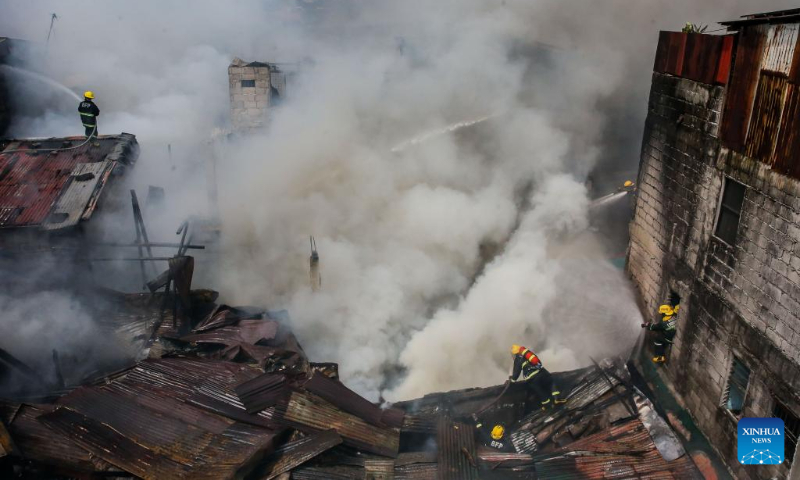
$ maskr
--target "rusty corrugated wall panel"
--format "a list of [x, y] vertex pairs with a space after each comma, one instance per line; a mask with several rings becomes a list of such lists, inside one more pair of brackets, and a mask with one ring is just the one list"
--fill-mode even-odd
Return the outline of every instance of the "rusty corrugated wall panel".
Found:
[[793, 53], [792, 62], [789, 73], [789, 81], [795, 83], [800, 83], [800, 34], [798, 36]]
[[659, 31], [659, 38], [657, 46], [654, 64], [653, 71], [659, 73], [664, 73], [666, 72], [670, 40], [670, 35], [674, 32], [663, 31]]
[[774, 25], [770, 27], [767, 35], [763, 65], [761, 69], [788, 75], [793, 62], [794, 52], [798, 37], [798, 30], [799, 24], [786, 24]]
[[437, 480], [478, 480], [477, 460], [473, 427], [463, 423], [455, 422], [443, 415], [439, 420], [437, 427], [438, 467]]
[[787, 82], [786, 76], [765, 71], [761, 74], [754, 102], [747, 139], [745, 154], [766, 163], [771, 163], [772, 155], [776, 145], [784, 99], [785, 89]]
[[660, 73], [665, 73], [680, 76], [682, 72], [684, 58], [687, 38], [687, 33], [662, 31], [659, 34], [659, 42], [657, 48], [654, 66], [654, 71]]
[[789, 83], [786, 88], [786, 94], [784, 104], [784, 110], [781, 119], [780, 131], [773, 159], [773, 170], [800, 180], [800, 85]]
[[755, 92], [760, 72], [767, 30], [767, 26], [760, 25], [743, 29], [738, 35], [737, 43], [731, 80], [727, 91], [720, 135], [723, 145], [735, 151], [742, 152], [745, 145]]
[[722, 85], [726, 85], [729, 81], [733, 50], [735, 42], [735, 35], [726, 35], [722, 37], [722, 44], [715, 79], [715, 83]]
[[686, 39], [685, 54], [682, 69], [682, 77], [707, 84], [713, 84], [716, 77], [716, 73], [722, 48], [722, 36], [707, 35], [696, 33], [686, 34]]

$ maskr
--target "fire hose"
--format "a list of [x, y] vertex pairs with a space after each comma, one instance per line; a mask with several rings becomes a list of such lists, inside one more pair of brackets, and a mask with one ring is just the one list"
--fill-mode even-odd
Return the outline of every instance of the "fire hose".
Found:
[[474, 413], [474, 415], [478, 415], [478, 414], [482, 413], [498, 402], [505, 394], [509, 388], [511, 384], [511, 380], [507, 380], [504, 385], [504, 387], [500, 394], [490, 402], [485, 405]]

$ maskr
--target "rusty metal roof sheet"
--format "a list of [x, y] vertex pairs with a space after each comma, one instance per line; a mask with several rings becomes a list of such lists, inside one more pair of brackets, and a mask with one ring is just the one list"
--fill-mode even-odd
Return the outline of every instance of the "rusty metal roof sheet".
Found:
[[438, 466], [438, 472], [437, 479], [442, 480], [460, 480], [479, 479], [478, 473], [475, 446], [475, 436], [473, 427], [463, 423], [453, 422], [450, 418], [443, 416], [439, 421], [437, 428]]
[[67, 435], [51, 430], [38, 420], [41, 415], [51, 412], [55, 407], [51, 405], [22, 405], [8, 429], [16, 445], [25, 459], [40, 462], [44, 464], [80, 471], [96, 471], [99, 466], [90, 453], [74, 444]]
[[[388, 413], [375, 404], [370, 402], [351, 390], [338, 380], [331, 379], [321, 374], [314, 373], [303, 385], [304, 389], [326, 400], [344, 411], [352, 414], [373, 425], [382, 426], [400, 427], [405, 413], [400, 410]], [[388, 426], [384, 421], [392, 422]]]
[[414, 463], [416, 464], [398, 465], [394, 467], [395, 480], [436, 480], [438, 477], [438, 465], [435, 463]]
[[796, 24], [787, 24], [783, 25], [774, 25], [770, 27], [767, 36], [762, 69], [769, 71], [789, 75], [793, 60], [795, 47], [798, 39], [798, 32], [800, 25]]
[[234, 345], [241, 343], [251, 344], [255, 344], [260, 341], [274, 339], [278, 331], [278, 322], [270, 320], [241, 320], [235, 325], [222, 327], [200, 333], [191, 334], [180, 338], [181, 341], [192, 343], [206, 343], [211, 344]]
[[276, 421], [285, 423], [302, 431], [310, 432], [334, 429], [343, 437], [344, 443], [364, 451], [386, 456], [393, 457], [397, 455], [399, 447], [399, 429], [374, 426], [355, 416], [339, 409], [325, 400], [308, 392], [294, 391], [287, 400], [279, 402], [276, 406], [275, 417]]
[[763, 71], [760, 76], [752, 110], [752, 115], [748, 131], [745, 154], [770, 165], [772, 164], [772, 158], [776, 145], [783, 108], [787, 80], [785, 76], [771, 72]]
[[333, 466], [329, 467], [313, 466], [303, 466], [292, 471], [291, 480], [364, 480], [364, 472], [363, 468], [350, 466]]
[[341, 437], [335, 431], [331, 430], [313, 434], [288, 443], [275, 450], [269, 457], [265, 458], [264, 463], [253, 472], [253, 477], [263, 480], [270, 480], [303, 464], [320, 454], [342, 443]]
[[[55, 206], [61, 219], [66, 212], [68, 222], [63, 226], [72, 226], [78, 221], [89, 217], [96, 203], [96, 199], [109, 177], [114, 162], [133, 164], [138, 154], [138, 147], [134, 136], [129, 134], [102, 136], [97, 140], [98, 146], [94, 146], [90, 143], [70, 150], [36, 151], [36, 148], [62, 148], [75, 146], [85, 141], [83, 137], [56, 138], [43, 140], [13, 140], [5, 143], [0, 155], [0, 228], [39, 226], [48, 223]], [[92, 172], [96, 175], [89, 189], [79, 184], [82, 177], [73, 175], [88, 168], [93, 169], [89, 165], [105, 161], [110, 162], [97, 172]], [[51, 221], [47, 228], [59, 228], [57, 223]]]
[[254, 413], [274, 405], [281, 399], [286, 397], [289, 393], [286, 376], [281, 374], [275, 374], [267, 373], [254, 378], [236, 386], [234, 390], [240, 400], [244, 406], [248, 413]]
[[542, 478], [579, 479], [632, 478], [700, 479], [703, 477], [686, 454], [673, 462], [668, 462], [662, 458], [644, 426], [637, 418], [596, 434], [584, 438], [551, 453], [534, 456], [536, 473]]
[[145, 361], [123, 376], [103, 386], [77, 389], [59, 400], [59, 409], [40, 418], [48, 427], [70, 436], [78, 445], [112, 464], [143, 478], [230, 478], [240, 472], [241, 468], [258, 454], [272, 448], [276, 431], [239, 422], [196, 407], [188, 402], [197, 389], [211, 391], [221, 389], [220, 383], [232, 384], [230, 376], [236, 377], [236, 368], [229, 365], [214, 365], [210, 362], [178, 361]]

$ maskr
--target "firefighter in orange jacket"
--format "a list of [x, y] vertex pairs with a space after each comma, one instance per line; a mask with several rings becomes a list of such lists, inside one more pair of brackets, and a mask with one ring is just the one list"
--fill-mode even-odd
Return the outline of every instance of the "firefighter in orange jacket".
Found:
[[519, 345], [513, 345], [511, 351], [514, 358], [514, 364], [512, 374], [508, 379], [515, 382], [519, 376], [519, 382], [524, 382], [540, 401], [542, 410], [552, 407], [556, 405], [566, 403], [566, 400], [560, 400], [560, 391], [553, 381], [552, 376], [543, 366], [541, 362], [535, 353], [528, 349]]

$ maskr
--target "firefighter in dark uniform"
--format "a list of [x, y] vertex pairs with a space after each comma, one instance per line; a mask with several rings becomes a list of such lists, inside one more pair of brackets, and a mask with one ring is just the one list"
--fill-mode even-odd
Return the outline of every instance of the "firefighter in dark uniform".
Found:
[[479, 420], [476, 414], [473, 414], [472, 417], [475, 422], [475, 427], [479, 437], [483, 445], [504, 452], [517, 452], [507, 435], [505, 427], [500, 423], [492, 425], [486, 424]]
[[519, 382], [524, 382], [540, 401], [542, 410], [553, 407], [567, 402], [560, 399], [560, 392], [558, 388], [554, 383], [550, 372], [545, 369], [536, 354], [526, 348], [519, 345], [513, 345], [511, 351], [514, 358], [514, 364], [512, 374], [508, 380], [515, 381], [519, 377]]
[[642, 327], [658, 333], [654, 341], [654, 356], [651, 360], [655, 363], [663, 363], [667, 361], [665, 355], [667, 346], [672, 344], [676, 334], [677, 322], [677, 314], [680, 308], [679, 304], [674, 306], [665, 304], [659, 307], [659, 312], [661, 316], [661, 320], [654, 324], [642, 324]]
[[86, 91], [84, 94], [84, 100], [79, 105], [79, 112], [83, 126], [85, 127], [85, 135], [87, 138], [94, 137], [96, 138], [98, 134], [97, 127], [97, 117], [100, 113], [99, 109], [93, 101], [94, 95], [92, 91]]

